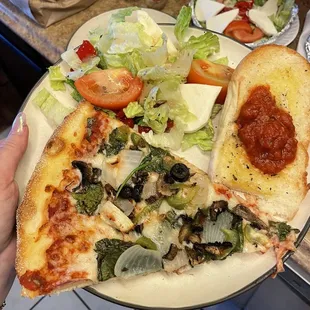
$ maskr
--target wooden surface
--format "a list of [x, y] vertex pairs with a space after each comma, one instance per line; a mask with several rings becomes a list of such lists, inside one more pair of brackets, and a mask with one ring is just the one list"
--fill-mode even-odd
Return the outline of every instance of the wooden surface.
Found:
[[[104, 1], [100, 0], [86, 10], [74, 15], [47, 28], [43, 28], [28, 18], [7, 0], [0, 0], [0, 20], [13, 31], [21, 37], [36, 50], [53, 63], [59, 59], [60, 55], [65, 49], [71, 37], [78, 28], [88, 20], [95, 16], [107, 11], [121, 7], [136, 6], [145, 7], [145, 1], [141, 0], [130, 0]], [[310, 274], [310, 265], [309, 261], [310, 253], [310, 232], [308, 232], [295, 254], [291, 258]], [[306, 15], [310, 7], [310, 0], [294, 0], [299, 7], [299, 11], [300, 27], [298, 35], [289, 47], [296, 49], [300, 35], [302, 31]], [[172, 16], [176, 17], [181, 7], [189, 2], [188, 0], [169, 0], [162, 11]]]

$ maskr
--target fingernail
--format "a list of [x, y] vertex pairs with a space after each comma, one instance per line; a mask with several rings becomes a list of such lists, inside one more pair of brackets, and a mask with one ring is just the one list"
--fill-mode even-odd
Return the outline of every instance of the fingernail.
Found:
[[21, 112], [19, 113], [18, 113], [13, 123], [11, 133], [21, 135], [23, 133], [24, 129], [27, 124], [26, 123], [26, 117], [25, 113]]

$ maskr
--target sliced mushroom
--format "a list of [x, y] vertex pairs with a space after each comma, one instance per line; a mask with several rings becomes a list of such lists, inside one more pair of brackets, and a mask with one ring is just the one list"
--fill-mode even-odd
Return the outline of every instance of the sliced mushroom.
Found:
[[194, 244], [196, 243], [200, 243], [201, 241], [201, 239], [199, 235], [195, 234], [191, 234], [188, 238], [189, 241]]
[[186, 223], [184, 224], [183, 224], [179, 232], [179, 234], [178, 239], [181, 244], [182, 244], [183, 241], [188, 241], [189, 236], [192, 234], [191, 224], [187, 223]]
[[216, 256], [218, 256], [220, 257], [225, 254], [226, 251], [232, 247], [232, 244], [229, 242], [225, 242], [221, 243], [215, 242], [216, 243], [201, 244], [197, 247], [201, 247], [199, 248], [204, 250], [204, 251]]
[[196, 265], [203, 263], [205, 260], [204, 254], [199, 251], [195, 251], [197, 250], [191, 248], [187, 246], [185, 246], [185, 249], [189, 259], [191, 266], [194, 267]]
[[232, 212], [237, 215], [250, 222], [252, 226], [253, 226], [259, 229], [263, 229], [268, 230], [268, 226], [260, 219], [248, 208], [240, 204], [238, 205], [232, 209]]
[[179, 250], [177, 246], [176, 245], [172, 243], [170, 246], [169, 250], [163, 257], [163, 259], [166, 259], [172, 261], [176, 256]]
[[108, 184], [105, 184], [104, 188], [109, 199], [114, 200], [114, 199], [116, 195], [116, 191], [113, 187], [113, 186], [107, 183]]
[[202, 210], [199, 209], [195, 216], [193, 221], [192, 226], [194, 232], [199, 232], [203, 231], [203, 226], [206, 219], [206, 215], [204, 214]]
[[211, 221], [215, 221], [217, 220], [217, 216], [221, 213], [227, 210], [228, 209], [228, 205], [227, 201], [221, 200], [217, 201], [214, 201], [210, 207], [210, 217]]

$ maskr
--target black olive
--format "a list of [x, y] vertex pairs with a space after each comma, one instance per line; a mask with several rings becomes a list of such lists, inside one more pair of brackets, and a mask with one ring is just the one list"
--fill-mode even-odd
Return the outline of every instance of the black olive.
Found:
[[128, 185], [125, 185], [121, 190], [119, 196], [124, 199], [129, 199], [133, 198], [133, 188]]
[[102, 171], [101, 169], [97, 168], [93, 168], [92, 171], [92, 183], [96, 183], [95, 184], [100, 182]]
[[135, 185], [133, 189], [132, 196], [132, 197], [136, 202], [140, 202], [141, 200], [141, 196], [143, 189], [143, 185]]
[[188, 180], [190, 175], [189, 169], [185, 164], [181, 163], [176, 163], [178, 164], [173, 165], [170, 171], [170, 175], [171, 175], [173, 179], [179, 182], [184, 182]]
[[136, 184], [140, 184], [142, 185], [146, 183], [149, 175], [148, 172], [143, 171], [139, 170], [141, 171], [137, 171], [132, 178], [132, 182]]
[[143, 224], [142, 224], [135, 226], [134, 230], [138, 233], [141, 234], [142, 234], [143, 228]]
[[175, 182], [172, 176], [168, 173], [167, 172], [164, 176], [164, 182], [168, 184], [173, 184]]

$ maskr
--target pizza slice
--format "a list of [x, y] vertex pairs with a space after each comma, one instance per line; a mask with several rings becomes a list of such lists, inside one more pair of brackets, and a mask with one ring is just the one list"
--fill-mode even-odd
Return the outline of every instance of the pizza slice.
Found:
[[219, 185], [213, 185], [206, 174], [189, 163], [165, 150], [150, 146], [142, 137], [118, 120], [110, 118], [101, 110], [84, 101], [64, 121], [49, 140], [30, 180], [17, 214], [17, 251], [16, 270], [23, 289], [22, 294], [31, 298], [95, 284], [117, 276], [125, 278], [160, 271], [181, 273], [196, 265], [212, 260], [221, 260], [236, 252], [266, 251], [273, 246], [285, 249], [294, 249], [295, 231], [284, 223], [268, 223], [240, 202], [229, 189]]

